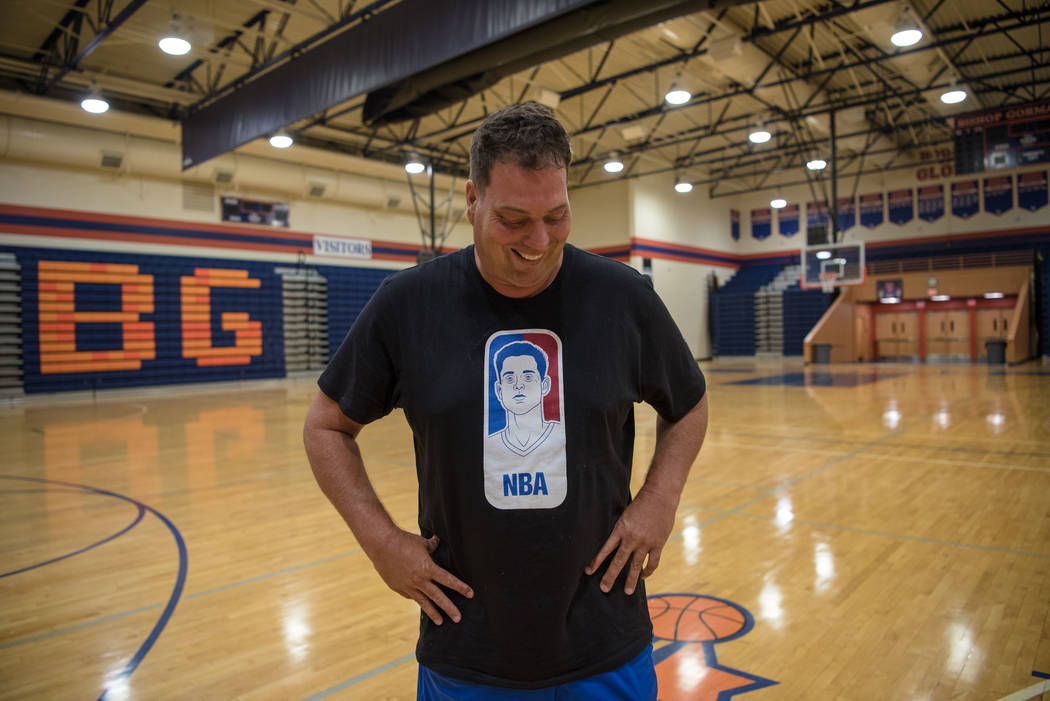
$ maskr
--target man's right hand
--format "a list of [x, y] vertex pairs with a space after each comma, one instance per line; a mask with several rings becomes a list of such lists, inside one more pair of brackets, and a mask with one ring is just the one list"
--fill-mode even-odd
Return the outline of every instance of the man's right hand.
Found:
[[416, 602], [427, 616], [438, 626], [444, 622], [440, 611], [444, 611], [453, 621], [459, 623], [462, 614], [441, 588], [442, 586], [455, 591], [467, 598], [473, 598], [473, 590], [465, 583], [435, 563], [430, 555], [438, 548], [439, 539], [436, 535], [428, 539], [397, 528], [394, 538], [385, 541], [375, 552], [371, 553], [373, 565], [388, 587], [399, 594]]

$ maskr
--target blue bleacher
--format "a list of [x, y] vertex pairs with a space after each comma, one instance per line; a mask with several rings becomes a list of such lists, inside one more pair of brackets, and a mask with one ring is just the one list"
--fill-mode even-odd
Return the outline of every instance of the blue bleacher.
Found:
[[754, 295], [757, 290], [771, 281], [784, 269], [784, 265], [754, 265], [741, 267], [717, 292], [713, 305], [714, 327], [714, 351], [716, 355], [755, 355], [755, 338]]

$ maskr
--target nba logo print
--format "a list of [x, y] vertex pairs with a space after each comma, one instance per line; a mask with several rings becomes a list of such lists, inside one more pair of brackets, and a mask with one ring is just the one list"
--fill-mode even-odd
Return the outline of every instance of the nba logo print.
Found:
[[539, 509], [554, 508], [562, 503], [567, 493], [567, 464], [565, 454], [565, 439], [561, 342], [557, 335], [547, 330], [528, 329], [496, 332], [486, 343], [485, 407], [483, 427], [485, 495], [490, 504], [498, 509]]

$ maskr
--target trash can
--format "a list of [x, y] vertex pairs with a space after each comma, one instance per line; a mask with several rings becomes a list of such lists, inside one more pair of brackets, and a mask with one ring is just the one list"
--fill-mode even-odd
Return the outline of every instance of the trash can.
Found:
[[817, 364], [830, 364], [831, 360], [831, 344], [813, 344], [814, 354], [814, 362]]
[[985, 343], [987, 354], [987, 363], [990, 365], [1000, 365], [1005, 364], [1005, 356], [1006, 342], [1002, 340], [992, 340]]

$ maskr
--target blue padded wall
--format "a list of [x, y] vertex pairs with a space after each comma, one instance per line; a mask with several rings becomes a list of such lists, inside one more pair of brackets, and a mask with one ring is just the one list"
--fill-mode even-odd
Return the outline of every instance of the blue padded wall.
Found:
[[802, 355], [804, 350], [804, 339], [821, 318], [831, 303], [831, 294], [825, 294], [820, 290], [804, 290], [796, 286], [782, 292], [783, 305], [782, 309], [783, 331], [783, 355]]
[[284, 376], [280, 278], [273, 271], [273, 263], [205, 258], [125, 254], [109, 252], [10, 247], [3, 249], [16, 255], [22, 268], [22, 312], [24, 384], [27, 393]]
[[774, 279], [785, 266], [779, 265], [752, 265], [741, 267], [716, 294], [713, 307], [714, 327], [713, 347], [715, 355], [754, 355], [756, 351], [755, 334], [754, 295], [757, 290]]
[[327, 279], [329, 359], [334, 354], [361, 310], [384, 279], [395, 271], [391, 270], [329, 266], [312, 266]]

